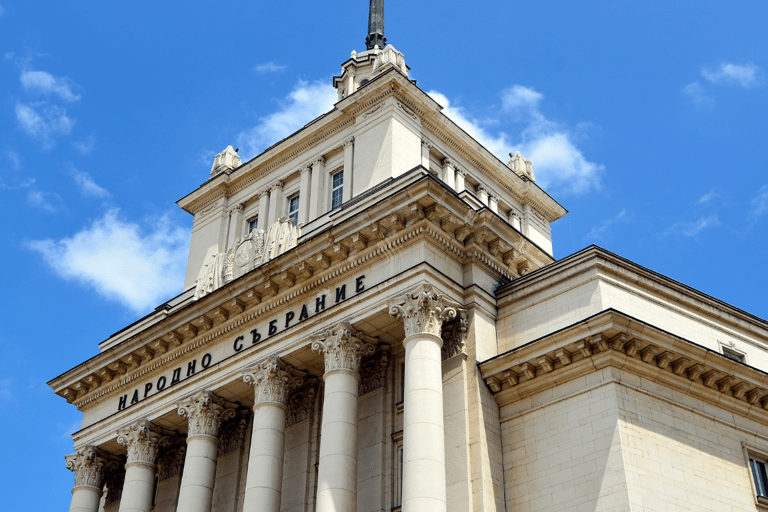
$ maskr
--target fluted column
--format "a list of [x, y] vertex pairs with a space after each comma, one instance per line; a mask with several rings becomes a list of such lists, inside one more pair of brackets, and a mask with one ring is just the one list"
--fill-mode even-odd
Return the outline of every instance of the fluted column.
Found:
[[156, 432], [153, 425], [148, 420], [138, 420], [125, 429], [118, 432], [117, 442], [127, 447], [127, 457], [125, 479], [120, 503], [119, 512], [150, 512], [152, 504], [157, 458], [160, 448], [169, 444], [171, 439]]
[[177, 510], [185, 512], [210, 512], [212, 505], [213, 489], [216, 471], [218, 440], [222, 422], [235, 416], [235, 410], [231, 407], [226, 407], [227, 403], [209, 391], [202, 391], [178, 403], [178, 414], [188, 419], [187, 447]]
[[317, 491], [317, 512], [355, 512], [357, 505], [357, 450], [358, 386], [360, 379], [360, 363], [363, 356], [371, 354], [375, 351], [375, 346], [369, 342], [375, 340], [356, 330], [348, 323], [343, 323], [317, 337], [312, 344], [312, 350], [323, 354], [325, 362], [324, 382], [325, 381]]
[[298, 371], [280, 361], [278, 357], [272, 356], [243, 371], [243, 380], [254, 387], [254, 416], [244, 500], [243, 512], [279, 512], [281, 503], [286, 415], [289, 392], [301, 385], [303, 372]]
[[403, 342], [405, 347], [404, 408], [403, 441], [403, 473], [402, 512], [446, 512], [446, 485], [441, 352], [442, 342], [441, 333], [443, 321], [454, 319], [457, 313], [454, 304], [438, 293], [429, 285], [423, 285], [415, 293], [406, 295], [404, 305], [390, 307], [390, 314], [403, 321], [406, 336]]
[[105, 472], [109, 464], [117, 465], [117, 462], [110, 462], [100, 455], [100, 451], [95, 446], [85, 446], [71, 455], [66, 456], [66, 467], [75, 473], [75, 481], [72, 493], [70, 512], [98, 512], [100, 501], [102, 495]]

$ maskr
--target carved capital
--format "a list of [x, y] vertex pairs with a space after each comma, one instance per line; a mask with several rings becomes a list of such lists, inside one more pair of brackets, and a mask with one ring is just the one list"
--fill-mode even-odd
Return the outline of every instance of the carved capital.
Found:
[[254, 407], [263, 403], [278, 403], [287, 407], [289, 392], [302, 385], [304, 373], [283, 362], [276, 356], [271, 356], [244, 370], [243, 377], [244, 382], [254, 387]]
[[321, 166], [325, 165], [326, 161], [325, 160], [322, 156], [319, 156], [312, 160], [311, 163], [312, 166]]
[[421, 142], [422, 147], [428, 149], [433, 148], [434, 146], [433, 144], [426, 139], [422, 139]]
[[164, 450], [158, 459], [158, 472], [157, 470], [158, 481], [162, 481], [182, 474], [185, 460], [187, 447], [186, 443], [177, 441], [174, 446]]
[[359, 395], [363, 395], [380, 388], [385, 388], [387, 383], [387, 376], [390, 360], [390, 346], [386, 344], [382, 344], [379, 349], [379, 352], [369, 359], [362, 362], [361, 375], [361, 380], [359, 386]]
[[238, 413], [233, 420], [223, 425], [218, 449], [218, 457], [240, 449], [244, 446], [245, 433], [247, 426], [249, 415], [248, 409], [240, 409]]
[[389, 314], [403, 321], [406, 337], [419, 333], [428, 333], [440, 337], [443, 322], [453, 320], [457, 314], [457, 304], [451, 301], [440, 294], [430, 285], [423, 285], [414, 293], [405, 295], [405, 304], [390, 306]]
[[469, 325], [467, 310], [457, 308], [456, 320], [445, 329], [443, 331], [442, 359], [446, 360], [458, 354], [466, 354], [466, 347], [465, 343]]
[[283, 182], [278, 180], [279, 181], [276, 181], [269, 186], [270, 190], [276, 190], [274, 189], [282, 190], [284, 185]]
[[178, 415], [188, 418], [188, 437], [199, 435], [205, 435], [214, 437], [218, 437], [222, 422], [225, 420], [233, 418], [235, 414], [235, 409], [225, 401], [209, 391], [202, 391], [182, 401], [178, 405]]
[[93, 487], [101, 489], [103, 486], [105, 473], [111, 464], [117, 467], [117, 462], [109, 461], [105, 453], [93, 446], [86, 446], [77, 450], [75, 454], [66, 456], [66, 468], [75, 473], [75, 480], [74, 487], [87, 486]]
[[265, 186], [257, 192], [257, 194], [260, 198], [265, 196], [269, 195], [270, 191], [270, 186]]
[[343, 322], [332, 329], [328, 329], [324, 333], [312, 337], [314, 341], [311, 346], [312, 350], [324, 355], [326, 373], [337, 370], [347, 370], [359, 374], [361, 359], [365, 356], [372, 355], [376, 348], [373, 344], [377, 340], [355, 329], [349, 323]]
[[447, 158], [443, 159], [442, 164], [443, 167], [452, 167], [457, 170], [458, 170], [459, 167], [456, 161], [451, 158]]
[[466, 177], [467, 173], [466, 169], [462, 168], [457, 165], [455, 168], [456, 173], [461, 176], [464, 177]]
[[245, 207], [244, 203], [240, 203], [231, 207], [229, 210], [230, 215], [234, 213], [243, 213], [245, 209]]
[[288, 411], [286, 419], [286, 427], [302, 422], [311, 418], [314, 409], [315, 399], [317, 394], [318, 386], [317, 379], [311, 377], [307, 382], [305, 386], [291, 395], [288, 401]]
[[142, 419], [135, 422], [118, 432], [117, 442], [127, 447], [127, 464], [135, 462], [143, 462], [148, 464], [155, 465], [160, 448], [168, 445], [171, 441], [170, 437], [164, 436], [156, 431], [154, 425], [146, 419]]
[[343, 143], [342, 143], [345, 148], [349, 146], [354, 144], [355, 138], [354, 136], [343, 141]]

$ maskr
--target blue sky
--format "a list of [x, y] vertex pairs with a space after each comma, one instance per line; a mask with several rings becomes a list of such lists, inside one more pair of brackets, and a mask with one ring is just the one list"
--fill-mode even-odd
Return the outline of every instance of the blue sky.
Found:
[[[71, 432], [78, 429], [79, 412], [51, 392], [45, 382], [97, 353], [97, 343], [181, 290], [192, 219], [174, 204], [208, 177], [214, 154], [232, 143], [248, 158], [330, 108], [334, 97], [330, 80], [353, 50], [363, 51], [368, 7], [364, 0], [332, 2], [128, 2], [0, 0], [0, 213], [0, 235], [5, 273], [4, 319], [0, 329], [0, 430], [5, 440], [2, 486], [11, 510], [66, 510], [74, 477], [64, 467], [64, 454], [72, 452]], [[768, 247], [768, 76], [768, 8], [764, 2], [661, 1], [489, 2], [406, 2], [386, 0], [386, 32], [389, 42], [404, 53], [414, 79], [446, 108], [445, 112], [499, 157], [518, 149], [531, 160], [539, 183], [571, 212], [552, 227], [557, 258], [594, 243], [760, 317], [768, 318], [766, 255]]]

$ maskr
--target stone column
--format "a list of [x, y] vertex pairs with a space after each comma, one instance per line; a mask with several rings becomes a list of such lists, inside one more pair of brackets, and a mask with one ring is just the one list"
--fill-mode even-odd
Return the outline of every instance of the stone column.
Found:
[[390, 307], [390, 314], [404, 322], [405, 337], [403, 342], [405, 347], [403, 470], [402, 511], [407, 512], [446, 512], [446, 478], [441, 354], [442, 341], [441, 334], [443, 322], [456, 317], [457, 311], [454, 303], [435, 291], [431, 285], [422, 285], [415, 293], [406, 295], [404, 305]]
[[428, 170], [430, 169], [430, 149], [433, 145], [425, 139], [421, 139], [421, 165]]
[[463, 192], [465, 189], [465, 181], [466, 171], [460, 168], [457, 168], [455, 178], [456, 180], [455, 185], [455, 189], [457, 193]]
[[498, 197], [492, 194], [489, 194], [488, 201], [488, 205], [490, 210], [496, 213], [498, 212]]
[[236, 411], [211, 391], [201, 391], [179, 403], [178, 412], [180, 416], [188, 418], [187, 446], [177, 510], [187, 512], [210, 512], [211, 508], [217, 461], [218, 435], [223, 421], [234, 417]]
[[328, 194], [325, 188], [325, 177], [326, 171], [324, 158], [318, 157], [312, 163], [312, 173], [311, 177], [312, 187], [312, 192], [310, 195], [309, 220], [313, 220], [323, 215], [326, 211], [326, 205], [329, 199]]
[[517, 230], [522, 232], [520, 219], [517, 213], [513, 210], [510, 213], [509, 218], [511, 225]]
[[342, 323], [314, 339], [311, 350], [324, 354], [325, 366], [324, 379], [325, 383], [321, 433], [317, 493], [317, 512], [357, 512], [357, 435], [359, 370], [362, 357], [373, 353], [376, 347], [369, 342], [376, 340], [356, 331], [349, 323]]
[[308, 163], [300, 169], [300, 180], [299, 203], [299, 211], [297, 224], [305, 224], [309, 221], [310, 213], [310, 203], [313, 196], [319, 193], [310, 189], [311, 163]]
[[522, 233], [528, 238], [530, 234], [530, 220], [532, 216], [532, 210], [530, 204], [525, 203], [527, 204], [523, 204]]
[[276, 223], [280, 218], [285, 216], [286, 211], [283, 199], [283, 184], [280, 180], [270, 185], [269, 206], [268, 220], [269, 224], [261, 228], [268, 232], [270, 225]]
[[152, 505], [157, 457], [160, 448], [170, 443], [170, 438], [157, 433], [153, 424], [144, 419], [135, 422], [125, 429], [118, 432], [117, 442], [127, 447], [127, 457], [125, 479], [120, 503], [119, 512], [150, 512]]
[[71, 455], [66, 456], [66, 467], [75, 473], [75, 482], [72, 492], [72, 498], [70, 512], [98, 512], [101, 498], [103, 491], [104, 476], [109, 464], [117, 465], [116, 461], [111, 464], [95, 446], [85, 446]]
[[447, 158], [442, 161], [442, 174], [441, 178], [446, 184], [448, 186], [453, 189], [456, 189], [455, 176], [455, 164], [451, 159]]
[[265, 187], [258, 192], [259, 198], [259, 205], [258, 222], [259, 228], [268, 232], [270, 220], [268, 216], [269, 208], [269, 188]]
[[344, 150], [344, 179], [345, 181], [343, 189], [343, 202], [346, 202], [351, 199], [353, 190], [353, 172], [354, 150], [354, 144], [355, 138], [351, 137], [343, 142]]
[[229, 222], [229, 231], [227, 241], [227, 249], [234, 247], [235, 242], [242, 236], [243, 222], [244, 204], [240, 203], [230, 208], [229, 213], [230, 217]]
[[254, 387], [254, 417], [243, 508], [243, 512], [279, 512], [281, 504], [286, 416], [289, 392], [302, 384], [303, 380], [300, 372], [281, 362], [278, 357], [272, 356], [244, 371], [243, 380]]
[[489, 204], [489, 199], [490, 193], [488, 189], [484, 186], [480, 184], [477, 188], [477, 192], [480, 200], [484, 205], [488, 206]]

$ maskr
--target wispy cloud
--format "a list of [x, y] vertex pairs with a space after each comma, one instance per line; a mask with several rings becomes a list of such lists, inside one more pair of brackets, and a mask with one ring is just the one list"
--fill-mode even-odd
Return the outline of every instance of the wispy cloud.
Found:
[[167, 215], [148, 222], [147, 228], [143, 228], [137, 224], [120, 218], [117, 210], [112, 210], [71, 237], [58, 240], [48, 239], [28, 242], [27, 247], [41, 255], [50, 268], [65, 280], [74, 281], [92, 288], [100, 295], [106, 299], [118, 302], [137, 314], [145, 313], [177, 291], [183, 281], [190, 235], [188, 230], [178, 225]]
[[697, 81], [688, 84], [683, 88], [683, 92], [690, 97], [695, 104], [699, 106], [711, 106], [714, 102], [714, 98], [706, 93], [701, 84]]
[[0, 6], [0, 17], [2, 17], [5, 11], [4, 7], [1, 4]]
[[746, 88], [750, 88], [756, 86], [759, 82], [757, 72], [758, 74], [759, 68], [753, 64], [733, 64], [724, 62], [715, 70], [704, 68], [701, 72], [702, 76], [707, 80], [713, 83], [718, 84], [737, 85]]
[[768, 212], [768, 185], [763, 185], [759, 190], [756, 196], [752, 199], [751, 204], [750, 219], [756, 219]]
[[65, 428], [61, 436], [61, 439], [71, 441], [71, 435], [82, 429], [82, 421], [77, 420]]
[[622, 209], [616, 216], [603, 221], [598, 225], [593, 227], [586, 236], [587, 239], [602, 239], [608, 230], [613, 226], [618, 223], [626, 221], [628, 218], [626, 214], [626, 209]]
[[56, 213], [64, 209], [65, 205], [64, 201], [57, 193], [51, 192], [46, 192], [35, 189], [31, 189], [27, 194], [27, 200], [30, 205], [34, 207], [50, 213]]
[[89, 173], [79, 171], [72, 165], [71, 170], [73, 178], [83, 194], [83, 195], [96, 198], [105, 198], [110, 196], [110, 193], [105, 189], [95, 183]]
[[64, 135], [69, 134], [75, 124], [74, 120], [67, 117], [65, 109], [43, 102], [38, 103], [28, 104], [16, 103], [15, 112], [17, 120], [21, 129], [29, 135], [40, 140], [43, 144], [43, 148], [47, 149], [51, 147], [55, 144], [54, 137], [58, 135]]
[[35, 92], [43, 94], [47, 96], [52, 94], [57, 96], [63, 100], [69, 102], [74, 102], [80, 100], [80, 95], [73, 93], [72, 89], [75, 84], [69, 78], [63, 77], [55, 77], [48, 72], [42, 71], [29, 70], [23, 69], [19, 79], [27, 92]]
[[332, 109], [338, 98], [336, 90], [325, 81], [319, 81], [311, 82], [299, 81], [289, 95], [281, 101], [279, 110], [266, 116], [259, 118], [256, 126], [247, 131], [240, 133], [238, 137], [238, 143], [242, 149], [244, 160], [252, 157], [278, 141], [296, 131], [310, 121]]
[[719, 194], [713, 190], [710, 191], [702, 196], [701, 196], [697, 202], [697, 205], [703, 205], [708, 203], [717, 197], [718, 197]]
[[689, 237], [698, 235], [703, 230], [709, 227], [720, 225], [717, 215], [711, 215], [706, 217], [702, 216], [699, 220], [691, 222], [682, 221], [676, 223], [669, 228], [665, 234], [678, 234]]
[[21, 167], [21, 160], [17, 152], [10, 148], [6, 148], [5, 151], [6, 156], [11, 165], [14, 170], [19, 170]]
[[283, 65], [280, 65], [270, 61], [257, 65], [254, 69], [255, 73], [261, 74], [276, 73], [281, 72], [286, 69], [287, 66]]
[[506, 161], [510, 152], [517, 150], [533, 163], [533, 170], [538, 184], [550, 192], [578, 195], [599, 188], [601, 177], [605, 170], [604, 166], [587, 160], [576, 144], [578, 128], [575, 130], [547, 118], [539, 107], [544, 95], [532, 88], [515, 85], [501, 92], [501, 115], [511, 121], [525, 123], [524, 128], [515, 142], [505, 131], [495, 129], [496, 125], [476, 119], [462, 107], [454, 107], [445, 95], [437, 91], [427, 93], [444, 107], [444, 113], [458, 125], [500, 159]]
[[90, 136], [85, 139], [86, 140], [74, 142], [72, 143], [76, 150], [80, 153], [84, 155], [89, 155], [93, 150], [95, 146], [95, 140], [93, 136]]

